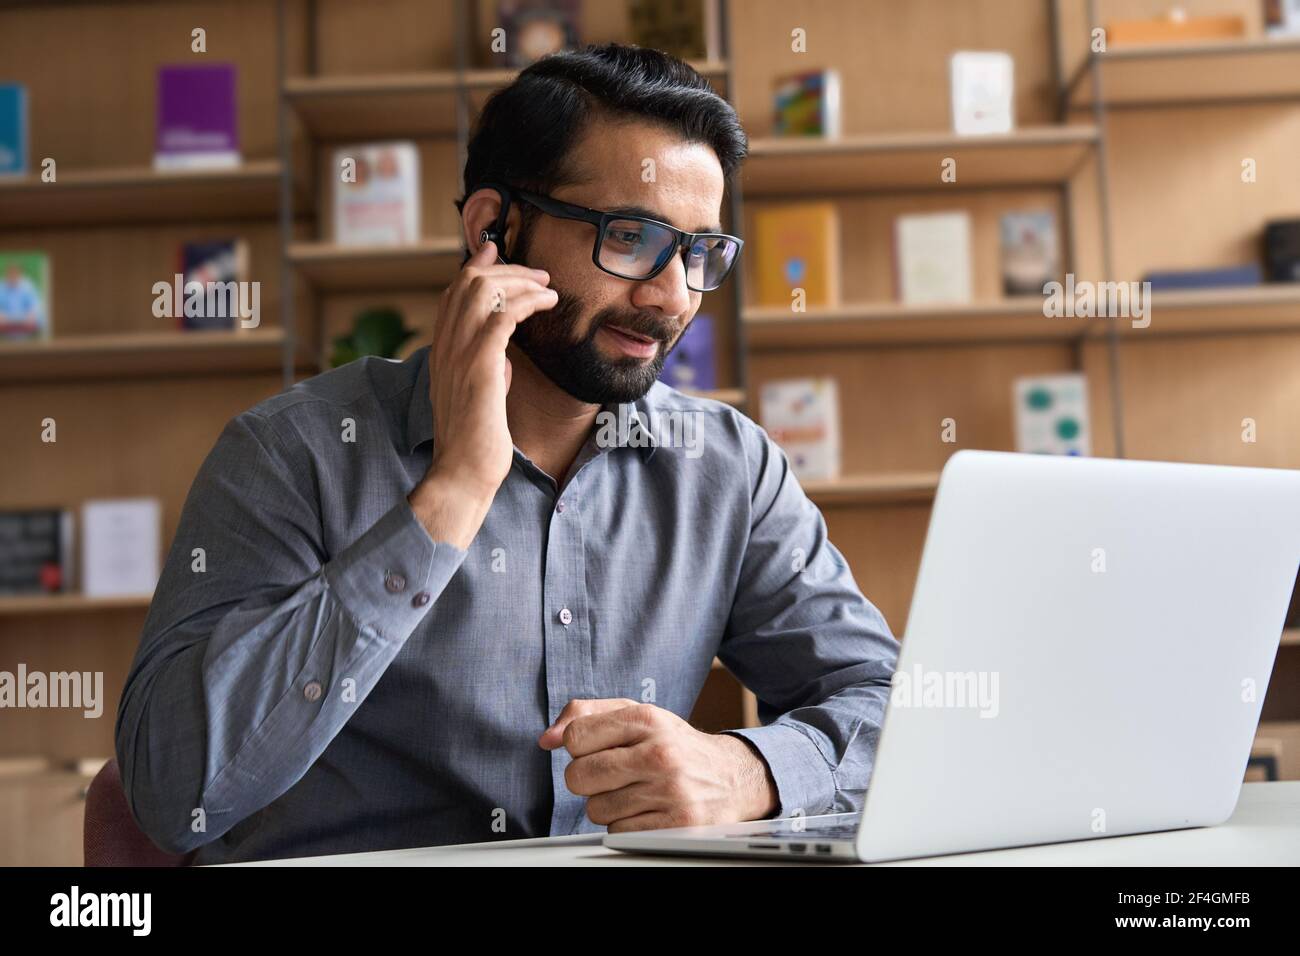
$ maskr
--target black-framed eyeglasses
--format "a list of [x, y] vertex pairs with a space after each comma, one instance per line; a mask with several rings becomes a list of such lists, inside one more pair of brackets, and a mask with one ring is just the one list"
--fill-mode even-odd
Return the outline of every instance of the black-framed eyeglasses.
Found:
[[487, 185], [503, 195], [503, 205], [496, 232], [502, 236], [511, 197], [515, 197], [554, 217], [585, 222], [597, 226], [591, 261], [601, 270], [617, 277], [637, 281], [651, 280], [665, 269], [679, 249], [685, 266], [687, 288], [704, 293], [717, 289], [731, 271], [743, 246], [743, 239], [719, 233], [689, 233], [651, 218], [591, 209], [512, 187]]

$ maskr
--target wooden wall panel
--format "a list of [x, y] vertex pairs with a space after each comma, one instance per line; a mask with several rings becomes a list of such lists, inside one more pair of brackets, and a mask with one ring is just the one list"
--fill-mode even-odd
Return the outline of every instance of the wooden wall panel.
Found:
[[[1300, 468], [1300, 333], [1289, 333], [1172, 337], [1144, 339], [1136, 336], [1124, 342], [1120, 360], [1128, 457], [1136, 458], [1274, 467]], [[1257, 441], [1250, 444], [1242, 441], [1242, 418], [1256, 419]]]
[[378, 74], [455, 69], [455, 0], [316, 0], [314, 43], [317, 57], [316, 72], [323, 75]]

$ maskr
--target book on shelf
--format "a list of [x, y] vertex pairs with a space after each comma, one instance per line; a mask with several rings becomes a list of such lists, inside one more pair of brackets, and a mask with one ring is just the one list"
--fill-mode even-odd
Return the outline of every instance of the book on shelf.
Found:
[[162, 170], [236, 167], [241, 163], [236, 88], [237, 66], [229, 63], [198, 65], [170, 65], [159, 67], [157, 75], [157, 98], [155, 167]]
[[2, 82], [0, 86], [0, 176], [27, 174], [29, 168], [28, 149], [29, 123], [28, 108], [28, 94], [26, 86], [20, 83]]
[[581, 23], [581, 0], [497, 0], [497, 23], [502, 32], [506, 64], [511, 67], [524, 67], [547, 55], [576, 47], [579, 43]]
[[672, 350], [665, 359], [660, 379], [672, 387], [681, 390], [707, 391], [716, 388], [714, 321], [710, 315], [697, 315], [685, 330]]
[[153, 594], [160, 572], [161, 504], [157, 498], [137, 498], [88, 500], [82, 505], [82, 592], [90, 597], [139, 596]]
[[1014, 61], [1006, 52], [976, 51], [960, 51], [952, 54], [950, 60], [951, 106], [954, 131], [960, 135], [981, 135], [1010, 133], [1014, 128]]
[[371, 245], [403, 245], [417, 242], [420, 237], [420, 159], [416, 144], [407, 140], [353, 145], [335, 150], [332, 170], [334, 241], [343, 246]]
[[900, 215], [895, 220], [895, 256], [897, 297], [902, 303], [910, 305], [933, 304], [965, 304], [972, 300], [971, 227], [969, 214], [963, 211]]
[[241, 239], [222, 239], [182, 243], [178, 251], [178, 272], [182, 277], [182, 285], [178, 290], [174, 310], [178, 326], [182, 331], [243, 330], [237, 291], [230, 295], [224, 294], [224, 290], [236, 290], [249, 280], [249, 254], [247, 241]]
[[778, 137], [812, 137], [835, 138], [841, 135], [841, 87], [839, 73], [833, 69], [825, 69], [776, 78], [774, 85], [774, 135]]
[[1267, 36], [1275, 37], [1300, 36], [1300, 0], [1264, 0], [1264, 27]]
[[631, 42], [640, 47], [662, 51], [683, 60], [709, 58], [707, 8], [713, 6], [712, 0], [627, 0]]
[[1013, 384], [1017, 451], [1027, 453], [1086, 456], [1091, 455], [1087, 382], [1085, 375], [1076, 373], [1020, 377]]
[[830, 201], [759, 206], [754, 213], [754, 241], [757, 254], [756, 281], [757, 302], [761, 306], [790, 308], [796, 301], [797, 290], [803, 290], [802, 303], [807, 306], [824, 306], [838, 303], [840, 280], [840, 248], [838, 214], [835, 204]]
[[0, 341], [45, 340], [50, 339], [52, 326], [50, 266], [47, 253], [35, 251], [0, 251]]
[[827, 480], [839, 477], [841, 465], [840, 419], [837, 381], [833, 378], [821, 377], [765, 382], [760, 391], [760, 418], [762, 426], [785, 453], [796, 476], [801, 480]]
[[1263, 271], [1257, 263], [1249, 263], [1244, 265], [1220, 268], [1191, 270], [1161, 271], [1146, 273], [1144, 281], [1149, 282], [1151, 291], [1156, 292], [1227, 288], [1258, 285], [1263, 281]]
[[1049, 210], [1005, 213], [1000, 220], [1000, 229], [1003, 294], [1009, 296], [1043, 293], [1046, 283], [1059, 279], [1060, 263], [1057, 226], [1055, 214]]
[[1233, 15], [1188, 16], [1181, 8], [1175, 7], [1167, 14], [1159, 17], [1109, 20], [1104, 26], [1108, 46], [1115, 46], [1173, 43], [1240, 38], [1246, 34], [1244, 17]]
[[0, 510], [0, 594], [9, 595], [62, 593], [72, 589], [74, 581], [74, 517], [70, 510], [56, 508]]
[[1273, 282], [1300, 282], [1300, 219], [1275, 220], [1266, 224], [1264, 232], [1264, 255], [1267, 279]]

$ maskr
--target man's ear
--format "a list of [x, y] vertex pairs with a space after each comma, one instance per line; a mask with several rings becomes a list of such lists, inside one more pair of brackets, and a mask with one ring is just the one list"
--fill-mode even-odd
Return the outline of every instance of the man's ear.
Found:
[[516, 235], [519, 221], [518, 209], [514, 205], [509, 209], [504, 236], [494, 236], [503, 203], [501, 194], [493, 188], [481, 188], [467, 197], [461, 210], [464, 242], [471, 254], [477, 251], [489, 237], [497, 244], [499, 253], [505, 258], [508, 241]]

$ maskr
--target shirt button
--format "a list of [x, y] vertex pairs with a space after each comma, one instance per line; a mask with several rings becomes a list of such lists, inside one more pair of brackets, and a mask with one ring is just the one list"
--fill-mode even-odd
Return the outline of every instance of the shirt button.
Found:
[[566, 606], [559, 611], [558, 617], [562, 625], [568, 626], [572, 620], [572, 613]]
[[385, 582], [385, 586], [388, 591], [392, 593], [398, 593], [404, 590], [406, 586], [406, 579], [400, 574], [391, 572], [386, 575]]
[[304, 697], [309, 701], [313, 702], [319, 700], [322, 694], [322, 685], [317, 681], [313, 680], [306, 684], [303, 690]]
[[422, 607], [428, 604], [431, 599], [430, 593], [426, 591], [421, 591], [411, 600], [414, 607]]
[[561, 500], [556, 506], [556, 512], [562, 514], [566, 509], [566, 504]]

